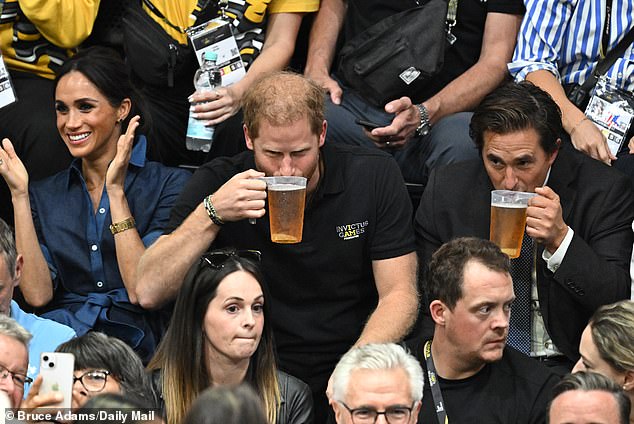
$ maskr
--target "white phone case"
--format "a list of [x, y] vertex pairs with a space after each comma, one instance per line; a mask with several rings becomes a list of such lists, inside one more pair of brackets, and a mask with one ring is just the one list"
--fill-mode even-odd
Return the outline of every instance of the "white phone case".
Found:
[[40, 395], [52, 392], [58, 392], [62, 394], [63, 398], [62, 402], [53, 406], [59, 408], [70, 408], [72, 399], [73, 376], [74, 366], [74, 355], [70, 353], [48, 352], [41, 353], [40, 368], [40, 374], [43, 379], [39, 393]]

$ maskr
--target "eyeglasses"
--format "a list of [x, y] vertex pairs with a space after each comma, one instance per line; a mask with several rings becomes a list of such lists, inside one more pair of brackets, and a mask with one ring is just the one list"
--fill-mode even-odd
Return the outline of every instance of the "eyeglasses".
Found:
[[110, 372], [106, 370], [92, 370], [85, 373], [78, 377], [73, 377], [73, 386], [78, 380], [87, 392], [101, 392], [105, 387], [107, 380], [108, 375], [110, 375]]
[[8, 369], [4, 366], [0, 364], [0, 380], [4, 380], [10, 376], [11, 376], [13, 383], [17, 386], [23, 388], [25, 384], [29, 384], [33, 382], [32, 378], [26, 376], [25, 374], [13, 372]]
[[223, 268], [225, 264], [230, 258], [235, 257], [244, 258], [258, 263], [261, 259], [261, 252], [257, 250], [234, 250], [236, 251], [218, 252], [211, 252], [207, 253], [202, 256], [202, 260], [209, 266], [214, 269], [219, 269]]
[[353, 424], [375, 424], [379, 415], [384, 415], [388, 424], [400, 424], [407, 423], [411, 415], [414, 404], [412, 404], [412, 407], [398, 406], [389, 407], [382, 411], [378, 411], [374, 409], [365, 407], [352, 409], [348, 407], [345, 403], [339, 401], [339, 403], [345, 407], [351, 415]]

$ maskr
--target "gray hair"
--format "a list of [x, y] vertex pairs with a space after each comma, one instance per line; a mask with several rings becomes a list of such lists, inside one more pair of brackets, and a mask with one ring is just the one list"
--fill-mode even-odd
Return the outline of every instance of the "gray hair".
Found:
[[28, 349], [28, 345], [32, 337], [30, 333], [16, 321], [12, 318], [8, 316], [0, 314], [0, 334], [14, 339], [18, 341], [22, 344]]
[[619, 424], [628, 424], [631, 407], [631, 402], [628, 396], [622, 388], [608, 377], [594, 372], [580, 372], [566, 375], [553, 389], [553, 399], [548, 408], [548, 415], [549, 417], [552, 404], [557, 397], [562, 394], [569, 391], [602, 391], [612, 394], [617, 403], [620, 420]]
[[345, 354], [341, 358], [334, 370], [332, 375], [333, 385], [333, 398], [338, 401], [343, 401], [346, 396], [351, 373], [355, 370], [360, 369], [374, 370], [403, 369], [409, 377], [409, 381], [411, 392], [411, 396], [414, 402], [420, 401], [423, 395], [424, 379], [424, 375], [421, 366], [418, 361], [401, 346], [393, 343], [387, 343], [383, 344], [369, 344], [351, 349]]
[[0, 255], [3, 255], [6, 261], [6, 265], [11, 277], [15, 278], [15, 270], [17, 258], [17, 252], [13, 230], [4, 220], [0, 219]]

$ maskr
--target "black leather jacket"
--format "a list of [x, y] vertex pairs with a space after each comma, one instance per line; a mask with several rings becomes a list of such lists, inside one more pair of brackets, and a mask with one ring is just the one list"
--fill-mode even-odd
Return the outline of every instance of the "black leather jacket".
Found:
[[281, 403], [278, 409], [276, 424], [313, 424], [313, 404], [312, 395], [307, 385], [300, 380], [292, 376], [281, 371], [278, 371], [278, 381], [281, 397]]
[[[278, 409], [276, 424], [313, 424], [313, 401], [311, 392], [308, 386], [300, 380], [292, 376], [281, 371], [278, 371], [278, 382], [281, 398], [281, 402]], [[163, 418], [166, 419], [165, 403], [162, 397], [160, 378], [161, 375], [160, 370], [154, 370], [151, 374], [151, 380], [153, 388], [156, 395], [158, 408], [163, 411]]]

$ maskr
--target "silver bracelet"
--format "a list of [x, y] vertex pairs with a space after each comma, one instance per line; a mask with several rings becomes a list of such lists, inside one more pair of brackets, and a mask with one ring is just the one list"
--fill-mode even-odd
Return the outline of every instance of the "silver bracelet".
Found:
[[426, 108], [423, 104], [415, 104], [414, 106], [418, 109], [420, 116], [420, 122], [418, 127], [416, 128], [415, 133], [418, 136], [424, 136], [428, 134], [431, 129], [431, 127], [428, 110]]

